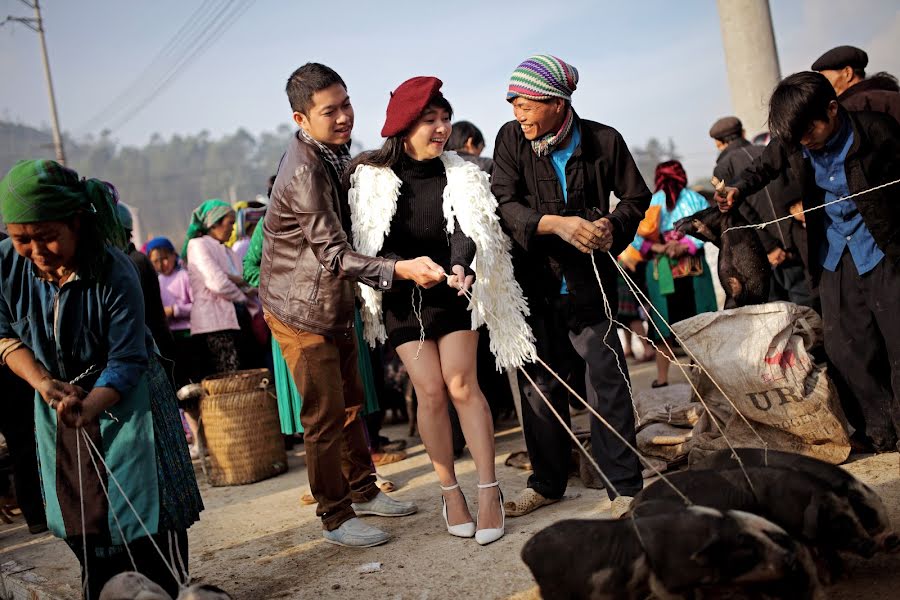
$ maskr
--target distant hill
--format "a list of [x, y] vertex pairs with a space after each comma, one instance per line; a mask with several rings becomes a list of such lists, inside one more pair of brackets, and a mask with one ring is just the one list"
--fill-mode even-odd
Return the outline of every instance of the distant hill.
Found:
[[[157, 135], [144, 147], [120, 146], [107, 135], [77, 143], [65, 138], [67, 163], [83, 176], [95, 177], [114, 183], [123, 201], [137, 208], [145, 237], [167, 235], [179, 246], [193, 209], [206, 199], [217, 197], [229, 201], [250, 200], [265, 192], [268, 177], [276, 172], [278, 162], [291, 135], [291, 129], [285, 125], [274, 133], [264, 133], [256, 137], [241, 129], [217, 140], [211, 139], [207, 132], [186, 136], [173, 136], [167, 140]], [[36, 158], [55, 158], [51, 132], [0, 120], [0, 173], [5, 174], [18, 160]]]
[[[175, 135], [168, 139], [155, 134], [144, 147], [121, 146], [105, 132], [98, 137], [75, 141], [64, 137], [68, 164], [83, 176], [100, 178], [115, 185], [123, 202], [137, 208], [144, 238], [164, 234], [180, 247], [192, 211], [203, 201], [210, 198], [219, 198], [229, 201], [250, 200], [265, 192], [268, 178], [274, 173], [293, 132], [292, 126], [283, 125], [274, 132], [264, 132], [255, 137], [243, 129], [214, 140], [206, 131], [191, 135]], [[0, 178], [20, 159], [55, 158], [51, 131], [0, 120]], [[653, 170], [659, 161], [678, 157], [671, 139], [665, 144], [651, 138], [645, 147], [632, 149], [638, 166], [649, 185], [653, 185]], [[355, 146], [354, 151], [362, 150], [362, 146]]]

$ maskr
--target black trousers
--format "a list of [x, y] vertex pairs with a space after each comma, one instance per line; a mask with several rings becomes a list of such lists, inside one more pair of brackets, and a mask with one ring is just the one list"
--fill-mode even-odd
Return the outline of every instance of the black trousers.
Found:
[[[616, 354], [627, 377], [626, 362], [616, 330], [605, 320], [576, 331], [569, 329], [569, 298], [562, 295], [551, 303], [550, 310], [534, 312], [531, 323], [537, 342], [537, 354], [572, 387], [579, 390], [572, 380], [583, 372], [586, 391], [585, 400], [601, 415], [632, 445], [636, 447], [634, 414], [626, 383], [616, 364]], [[573, 441], [532, 385], [519, 372], [519, 381], [522, 391], [522, 418], [527, 449], [534, 470], [527, 485], [546, 498], [561, 499], [567, 485]], [[620, 495], [633, 496], [642, 489], [643, 483], [639, 459], [595, 417], [590, 417], [593, 457]], [[525, 369], [569, 427], [569, 392], [542, 365], [532, 364]], [[607, 489], [610, 500], [616, 493]], [[604, 337], [615, 353], [605, 346]]]
[[[175, 532], [161, 532], [152, 536], [160, 550], [167, 557], [164, 562], [148, 537], [142, 537], [130, 543], [129, 547], [138, 571], [159, 585], [174, 599], [178, 594], [178, 584], [173, 575], [173, 570], [183, 578], [187, 574], [188, 562], [188, 538], [186, 529]], [[88, 563], [87, 561], [88, 589], [84, 600], [97, 600], [105, 584], [117, 574], [135, 570], [124, 546], [109, 547], [96, 544], [89, 537], [87, 543]], [[82, 569], [82, 582], [85, 576], [85, 564], [84, 545], [81, 537], [76, 536], [65, 540], [80, 562]]]
[[900, 302], [900, 269], [886, 257], [871, 271], [860, 276], [848, 250], [843, 256], [835, 272], [823, 271], [819, 288], [823, 314], [825, 350], [833, 367], [832, 373], [843, 392], [842, 404], [851, 424], [867, 436], [878, 450], [894, 450], [900, 435], [900, 319], [896, 316]]
[[35, 392], [28, 384], [5, 367], [0, 367], [0, 390], [3, 390], [4, 408], [0, 415], [0, 432], [6, 438], [12, 462], [12, 468], [17, 500], [27, 523], [30, 527], [46, 525], [46, 520], [37, 457], [34, 416]]
[[788, 301], [799, 305], [808, 306], [820, 312], [820, 306], [818, 296], [810, 290], [803, 265], [798, 263], [791, 263], [777, 267], [772, 270], [772, 286], [769, 301]]

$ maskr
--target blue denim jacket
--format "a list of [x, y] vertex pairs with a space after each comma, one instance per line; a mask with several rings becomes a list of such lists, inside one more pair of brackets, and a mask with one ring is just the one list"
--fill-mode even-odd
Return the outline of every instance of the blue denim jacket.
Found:
[[[101, 282], [76, 277], [60, 287], [39, 276], [32, 263], [15, 252], [9, 239], [0, 242], [0, 276], [2, 280], [0, 291], [0, 338], [17, 338], [32, 350], [38, 360], [58, 379], [68, 382], [93, 366], [100, 375], [88, 379], [95, 387], [112, 387], [122, 394], [131, 390], [148, 367], [148, 352], [155, 348], [144, 323], [144, 302], [139, 281], [130, 259], [122, 252], [110, 248], [110, 267], [107, 277]], [[54, 304], [58, 302], [58, 318], [54, 319]]]

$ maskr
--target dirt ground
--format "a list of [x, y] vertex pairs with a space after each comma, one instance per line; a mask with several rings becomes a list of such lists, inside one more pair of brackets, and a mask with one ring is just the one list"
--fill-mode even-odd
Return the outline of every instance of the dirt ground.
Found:
[[[608, 518], [609, 501], [603, 491], [586, 489], [576, 480], [571, 481], [566, 500], [521, 518], [508, 520], [506, 537], [484, 548], [469, 539], [453, 538], [446, 533], [440, 516], [438, 484], [419, 439], [410, 437], [409, 459], [384, 467], [381, 472], [400, 486], [394, 497], [417, 502], [420, 512], [404, 519], [371, 518], [372, 523], [393, 533], [395, 538], [385, 546], [359, 550], [336, 547], [323, 542], [313, 506], [301, 506], [298, 496], [308, 489], [302, 446], [290, 454], [290, 470], [282, 476], [248, 486], [216, 488], [200, 483], [206, 507], [201, 521], [190, 530], [191, 571], [195, 581], [215, 583], [239, 599], [298, 598], [381, 598], [421, 600], [451, 597], [480, 598], [507, 598], [534, 586], [531, 575], [519, 558], [520, 549], [533, 533], [562, 518]], [[47, 597], [78, 598], [79, 584], [77, 562], [64, 544], [48, 535], [30, 536], [21, 522], [0, 526], [0, 565], [13, 561], [48, 593]], [[897, 598], [900, 587], [900, 553], [866, 561], [850, 559], [850, 577], [827, 590], [830, 599], [842, 600]], [[863, 457], [847, 465], [847, 469], [880, 493], [895, 524], [900, 523], [900, 465], [897, 453]], [[519, 428], [513, 420], [497, 433], [497, 469], [503, 490], [510, 497], [525, 485], [528, 473], [502, 464], [508, 453], [525, 448]], [[474, 510], [476, 475], [468, 453], [458, 462], [459, 480]], [[648, 387], [655, 373], [652, 365], [630, 365], [635, 388]], [[385, 433], [393, 439], [405, 437], [405, 424], [387, 427]], [[361, 574], [361, 566], [380, 562], [377, 572]]]

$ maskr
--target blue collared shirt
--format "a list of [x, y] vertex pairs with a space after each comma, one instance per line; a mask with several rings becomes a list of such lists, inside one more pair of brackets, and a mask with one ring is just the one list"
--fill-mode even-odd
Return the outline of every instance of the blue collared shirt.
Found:
[[[550, 156], [552, 164], [559, 180], [562, 190], [564, 202], [567, 202], [567, 186], [565, 170], [569, 160], [580, 143], [581, 139], [580, 131], [577, 126], [573, 126], [571, 135], [568, 144], [551, 152]], [[560, 293], [564, 295], [568, 293], [567, 285], [564, 277]]]
[[[826, 230], [825, 248], [822, 253], [822, 266], [832, 272], [836, 271], [845, 250], [849, 249], [858, 273], [862, 275], [874, 269], [885, 256], [865, 224], [856, 204], [853, 200], [846, 200], [824, 207]], [[814, 170], [816, 184], [825, 191], [824, 204], [850, 194], [845, 171], [845, 160], [854, 140], [854, 135], [849, 120], [844, 115], [841, 127], [826, 143], [821, 151], [811, 151], [804, 149], [804, 153], [810, 160]]]

